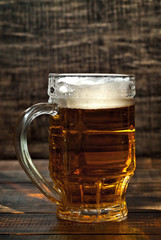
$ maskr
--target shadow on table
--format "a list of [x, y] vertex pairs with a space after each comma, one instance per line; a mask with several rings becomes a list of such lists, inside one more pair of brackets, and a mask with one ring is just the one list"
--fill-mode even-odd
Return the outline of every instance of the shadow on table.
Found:
[[[109, 239], [115, 240], [118, 239], [122, 240], [123, 239], [130, 239], [134, 240], [141, 239], [147, 240], [149, 239], [148, 235], [146, 235], [144, 231], [144, 227], [137, 218], [135, 222], [135, 216], [133, 219], [132, 215], [128, 220], [120, 222], [95, 223], [91, 224], [83, 223], [77, 223], [68, 221], [64, 221], [59, 219], [58, 218], [57, 223], [54, 229], [50, 229], [50, 232], [59, 232], [63, 235], [63, 239], [67, 240], [70, 239], [75, 240], [82, 239], [86, 240], [87, 239], [97, 240], [98, 239], [104, 240]], [[52, 236], [48, 237], [50, 238], [44, 238], [51, 240], [56, 239]]]

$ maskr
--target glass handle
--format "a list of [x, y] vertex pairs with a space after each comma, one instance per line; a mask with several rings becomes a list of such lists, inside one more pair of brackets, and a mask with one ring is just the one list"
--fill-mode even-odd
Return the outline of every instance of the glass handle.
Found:
[[51, 115], [53, 116], [57, 114], [57, 108], [58, 106], [56, 104], [40, 103], [32, 106], [25, 111], [23, 113], [18, 123], [15, 136], [15, 147], [18, 159], [22, 167], [31, 180], [41, 191], [46, 197], [53, 201], [57, 203], [60, 203], [61, 196], [62, 194], [61, 190], [56, 188], [55, 186], [51, 186], [46, 180], [39, 172], [35, 166], [31, 158], [28, 150], [27, 139], [27, 133], [28, 127], [33, 120], [37, 117], [43, 114]]

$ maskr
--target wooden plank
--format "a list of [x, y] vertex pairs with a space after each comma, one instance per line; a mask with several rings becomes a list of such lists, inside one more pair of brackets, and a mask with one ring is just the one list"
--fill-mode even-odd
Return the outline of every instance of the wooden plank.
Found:
[[[17, 161], [9, 161], [9, 165], [4, 161], [0, 162], [0, 180], [1, 184], [0, 187], [1, 191], [0, 200], [1, 204], [0, 209], [1, 212], [39, 212], [37, 211], [46, 212], [55, 212], [55, 206], [32, 184], [30, 180], [26, 175]], [[130, 182], [129, 186], [127, 190], [127, 200], [129, 212], [138, 211], [142, 212], [153, 211], [160, 211], [161, 209], [160, 205], [161, 199], [161, 169], [137, 169], [133, 177]], [[36, 161], [37, 166], [43, 174], [49, 181], [49, 175], [48, 171], [43, 169], [47, 169], [48, 161]], [[9, 170], [7, 170], [9, 166]]]
[[[0, 160], [0, 182], [31, 182], [31, 181], [22, 168], [18, 160]], [[48, 168], [49, 160], [48, 159], [42, 160], [41, 159], [34, 161], [34, 163], [35, 165], [41, 173], [46, 179], [50, 181], [49, 172]]]
[[[161, 158], [149, 158], [137, 157], [136, 160], [137, 170], [140, 169], [151, 169], [155, 168], [157, 169], [161, 169]], [[20, 165], [19, 161], [16, 159], [8, 159], [4, 160], [0, 160], [0, 171], [7, 172], [5, 171], [9, 171], [11, 172], [15, 170], [20, 172], [22, 171], [22, 167]], [[46, 171], [48, 168], [49, 161], [47, 157], [47, 159], [42, 159], [38, 158], [40, 159], [33, 159], [34, 163], [35, 163], [36, 167], [43, 171]]]
[[[0, 200], [1, 204], [0, 211], [3, 212], [39, 212], [37, 211], [46, 212], [55, 212], [55, 206], [34, 186], [30, 180], [26, 175], [17, 161], [9, 161], [7, 165], [5, 161], [0, 162], [0, 180], [1, 184], [0, 187], [1, 191]], [[127, 200], [129, 212], [133, 212], [138, 211], [142, 212], [153, 211], [160, 211], [161, 209], [160, 205], [161, 199], [161, 169], [137, 169], [133, 177], [130, 182], [129, 186], [127, 190]], [[49, 174], [47, 168], [48, 162], [46, 159], [41, 161], [36, 161], [37, 166], [43, 174], [49, 181]], [[149, 161], [147, 159], [145, 162]], [[6, 170], [9, 168], [11, 170]]]
[[[161, 158], [155, 158], [141, 157], [137, 157], [136, 160], [137, 169], [149, 169], [154, 168], [161, 169]], [[13, 159], [14, 160], [7, 160], [7, 164], [6, 165], [6, 160], [0, 160], [0, 164], [1, 168], [5, 170], [9, 170], [9, 169], [11, 165], [11, 169], [17, 169], [17, 166], [19, 170], [20, 169], [18, 161]], [[43, 168], [48, 167], [48, 158], [44, 159], [33, 159], [38, 168]]]
[[[9, 159], [7, 160], [0, 160], [0, 171], [15, 171], [13, 170], [21, 171], [22, 169], [22, 168], [18, 160], [16, 159], [17, 160], [11, 159], [13, 160]], [[42, 169], [48, 167], [49, 160], [47, 159], [36, 159], [38, 160], [33, 159], [34, 162], [38, 168]]]
[[[18, 212], [56, 212], [56, 206], [50, 201], [31, 183], [1, 183], [0, 188], [1, 193], [0, 196], [0, 212], [13, 212], [11, 213]], [[150, 182], [146, 185], [145, 182], [133, 182], [129, 184], [126, 195], [127, 197], [127, 203], [129, 212], [148, 212], [161, 211], [161, 204], [160, 206], [161, 198], [161, 182]]]
[[70, 221], [65, 221], [57, 219], [55, 214], [38, 213], [36, 214], [9, 214], [1, 214], [0, 219], [1, 224], [0, 229], [0, 233], [7, 234], [16, 234], [14, 233], [21, 234], [27, 233], [40, 234], [72, 234], [76, 233], [77, 234], [118, 234], [130, 234], [139, 235], [143, 234], [152, 235], [152, 234], [161, 235], [161, 213], [130, 213], [127, 221], [120, 222], [118, 223], [114, 222], [97, 224], [92, 224], [72, 223], [72, 225]]
[[[161, 161], [160, 159], [156, 159], [152, 162], [151, 163], [151, 159], [146, 158], [148, 159], [139, 159], [137, 162], [137, 167], [132, 178], [130, 182], [161, 182], [161, 177], [160, 179], [161, 173]], [[1, 183], [10, 182], [31, 182], [30, 180], [23, 170], [18, 161], [13, 161], [11, 160], [7, 162], [5, 161], [0, 161], [0, 181]], [[48, 160], [38, 160], [34, 162], [36, 166], [43, 176], [49, 181], [51, 181], [50, 179], [48, 167]], [[152, 168], [153, 166], [157, 168]]]
[[33, 235], [29, 235], [27, 234], [19, 236], [20, 235], [0, 235], [0, 240], [40, 240], [79, 240], [101, 240], [99, 239], [108, 240], [125, 240], [123, 239], [130, 240], [159, 240], [161, 237], [160, 235], [147, 235], [143, 233], [142, 235], [130, 235], [126, 234], [117, 235], [119, 234], [111, 235], [103, 235], [105, 234], [97, 235], [82, 234], [68, 235], [61, 234], [55, 235], [56, 234], [37, 235], [39, 234]]
[[0, 212], [21, 212], [21, 213], [30, 211], [33, 212], [56, 212], [56, 208], [54, 204], [48, 199], [31, 183], [22, 184], [18, 183], [8, 183], [6, 184], [1, 184], [0, 189], [1, 189], [0, 202]]

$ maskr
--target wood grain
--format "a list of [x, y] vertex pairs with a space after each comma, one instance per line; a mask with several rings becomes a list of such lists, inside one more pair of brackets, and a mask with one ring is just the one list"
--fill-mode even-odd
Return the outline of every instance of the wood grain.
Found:
[[[41, 212], [39, 213], [48, 212], [56, 213], [56, 206], [50, 201], [31, 183], [7, 183], [1, 184], [0, 191], [1, 191], [0, 200], [0, 213], [22, 213], [27, 212], [34, 213]], [[130, 183], [126, 193], [127, 199], [127, 203], [129, 212], [152, 212], [161, 211], [161, 204], [160, 206], [161, 198], [161, 183], [147, 184], [147, 187], [144, 181], [143, 183]]]
[[[141, 240], [157, 240], [161, 238], [161, 192], [160, 169], [150, 168], [148, 164], [146, 169], [137, 169], [135, 174], [130, 183], [127, 192], [127, 199], [129, 212], [127, 220], [119, 223], [115, 222], [95, 224], [77, 223], [57, 219], [55, 206], [41, 194], [37, 188], [22, 174], [23, 170], [17, 165], [17, 161], [10, 160], [8, 170], [4, 160], [0, 162], [0, 240], [17, 240], [22, 239], [29, 240], [34, 239], [38, 240], [73, 239], [91, 239], [96, 240], [101, 239], [124, 240], [122, 239]], [[41, 172], [46, 172], [45, 168], [47, 161], [36, 161], [36, 164], [39, 168]], [[149, 162], [148, 158], [141, 162]]]
[[[4, 161], [0, 161], [0, 212], [7, 213], [28, 213], [26, 212], [35, 213], [39, 212], [43, 213], [56, 212], [56, 206], [45, 197], [30, 180], [26, 175], [20, 165], [19, 166], [17, 161], [11, 161], [8, 161], [9, 165], [8, 168]], [[129, 184], [127, 191], [127, 200], [128, 208], [129, 212], [152, 212], [161, 211], [161, 177], [161, 169], [145, 169], [139, 168], [141, 169], [136, 169], [135, 173]], [[48, 165], [48, 160], [42, 160], [40, 161], [36, 161], [36, 164], [41, 173], [50, 181], [49, 173], [47, 169]]]
[[0, 233], [10, 234], [19, 233], [28, 234], [26, 233], [47, 234], [57, 234], [61, 232], [61, 234], [70, 234], [74, 233], [81, 234], [111, 234], [109, 235], [116, 234], [135, 234], [133, 235], [140, 234], [145, 234], [149, 235], [154, 234], [161, 235], [161, 217], [160, 213], [129, 213], [128, 217], [128, 221], [120, 222], [121, 223], [114, 222], [108, 223], [94, 224], [72, 223], [72, 225], [70, 221], [65, 221], [57, 219], [55, 214], [42, 213], [32, 214], [28, 213], [24, 214], [12, 214], [4, 213], [6, 214], [1, 214], [0, 218], [1, 224], [0, 229]]
[[[159, 159], [152, 159], [148, 158], [142, 159], [144, 158], [137, 158], [136, 160], [137, 166], [131, 181], [132, 182], [154, 183], [160, 183], [161, 181], [161, 177], [160, 179], [161, 173], [161, 160]], [[17, 160], [6, 160], [1, 160], [0, 163], [0, 183], [7, 183], [5, 182], [11, 183], [9, 182], [26, 183], [31, 182], [27, 175], [25, 173], [20, 164]], [[41, 173], [47, 180], [50, 180], [49, 172], [48, 167], [49, 161], [48, 159], [44, 160], [40, 159], [38, 160], [34, 160], [35, 165], [37, 168]]]
[[159, 235], [144, 235], [146, 234], [138, 235], [125, 234], [119, 235], [121, 234], [111, 235], [105, 235], [101, 234], [96, 235], [92, 234], [91, 235], [87, 234], [74, 234], [70, 235], [58, 234], [41, 234], [43, 235], [34, 234], [28, 235], [30, 234], [22, 234], [18, 235], [16, 234], [8, 235], [4, 234], [6, 235], [1, 235], [0, 238], [2, 240], [43, 240], [79, 240], [77, 239], [84, 240], [107, 240], [125, 240], [123, 239], [130, 240], [156, 240], [160, 239], [161, 236]]
[[[136, 103], [136, 130], [137, 156], [161, 157], [161, 150], [160, 146], [161, 138], [161, 115], [160, 111], [161, 105], [161, 73], [160, 69], [161, 63], [161, 0], [149, 1], [140, 0], [135, 1], [125, 0], [120, 1], [116, 0], [111, 1], [103, 0], [96, 1], [92, 0], [86, 0], [82, 1], [74, 0], [63, 0], [51, 1], [36, 0], [8, 1], [0, 1], [0, 30], [1, 34], [0, 43], [0, 94], [1, 98], [0, 111], [1, 116], [0, 119], [0, 159], [12, 159], [16, 158], [13, 144], [13, 132], [18, 118], [21, 112], [31, 105], [38, 102], [47, 101], [47, 78], [49, 72], [63, 73], [66, 72], [89, 72], [132, 73], [136, 75], [136, 86], [137, 90]], [[29, 140], [33, 146], [31, 150], [34, 158], [46, 158], [48, 154], [47, 135], [47, 125], [48, 119], [45, 117], [34, 122], [29, 132]]]

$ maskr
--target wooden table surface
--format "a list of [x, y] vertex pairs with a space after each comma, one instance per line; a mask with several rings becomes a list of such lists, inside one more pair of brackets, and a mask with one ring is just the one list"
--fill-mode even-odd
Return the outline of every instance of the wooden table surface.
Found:
[[[0, 187], [1, 191], [0, 198], [0, 239], [6, 239], [16, 240], [23, 239], [27, 240], [36, 239], [42, 240], [67, 239], [90, 239], [94, 240], [99, 239], [147, 239], [161, 239], [161, 159], [137, 159], [137, 167], [135, 174], [130, 183], [127, 192], [127, 201], [129, 213], [127, 221], [119, 222], [112, 222], [95, 224], [75, 223], [58, 219], [55, 214], [56, 210], [55, 206], [34, 186], [25, 174], [16, 160], [11, 161], [0, 161]], [[44, 176], [49, 177], [47, 168], [48, 160], [36, 160], [36, 165]]]

